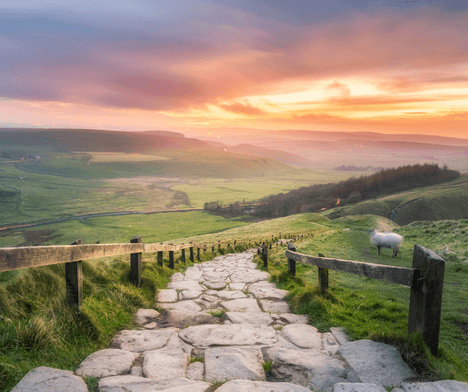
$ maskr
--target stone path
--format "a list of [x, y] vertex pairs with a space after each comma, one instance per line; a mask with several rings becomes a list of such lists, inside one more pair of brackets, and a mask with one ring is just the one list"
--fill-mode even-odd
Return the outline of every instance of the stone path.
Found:
[[468, 391], [468, 384], [452, 381], [442, 381], [430, 383], [410, 383], [417, 378], [394, 347], [367, 340], [351, 342], [340, 328], [332, 328], [330, 333], [320, 333], [308, 323], [307, 316], [293, 315], [284, 299], [287, 292], [276, 288], [274, 284], [267, 282], [269, 275], [257, 269], [253, 260], [254, 250], [239, 254], [229, 254], [188, 268], [184, 274], [175, 273], [168, 288], [158, 292], [158, 306], [167, 310], [161, 314], [151, 309], [139, 309], [135, 320], [141, 329], [121, 331], [112, 339], [111, 348], [93, 353], [80, 364], [75, 373], [42, 367], [28, 373], [12, 391], [88, 391], [81, 377], [89, 376], [99, 378], [99, 392], [149, 392], [154, 391], [177, 392], [238, 392], [304, 392], [309, 390], [328, 392], [411, 392]]

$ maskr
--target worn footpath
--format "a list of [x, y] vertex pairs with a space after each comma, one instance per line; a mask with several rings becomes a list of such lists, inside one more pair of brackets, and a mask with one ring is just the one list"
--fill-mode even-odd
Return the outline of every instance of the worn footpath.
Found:
[[158, 306], [167, 310], [161, 314], [151, 309], [140, 309], [135, 318], [141, 329], [120, 331], [114, 338], [110, 348], [93, 353], [80, 364], [75, 373], [43, 367], [30, 371], [12, 391], [88, 391], [82, 377], [89, 376], [99, 378], [99, 392], [149, 392], [154, 391], [177, 392], [232, 392], [236, 391], [283, 392], [321, 391], [326, 392], [414, 392], [468, 392], [468, 384], [455, 381], [442, 381], [427, 383], [417, 383], [417, 377], [403, 361], [395, 347], [368, 340], [349, 342], [345, 333], [340, 328], [332, 328], [330, 333], [321, 333], [308, 323], [307, 316], [291, 314], [284, 297], [288, 293], [267, 282], [269, 274], [258, 269], [253, 261], [254, 250], [238, 254], [229, 254], [188, 268], [184, 274], [174, 274], [167, 290], [158, 291]]

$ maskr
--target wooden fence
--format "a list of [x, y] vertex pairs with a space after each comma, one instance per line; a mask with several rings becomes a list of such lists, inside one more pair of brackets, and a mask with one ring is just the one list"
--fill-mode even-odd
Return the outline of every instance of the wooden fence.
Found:
[[[121, 255], [130, 255], [130, 280], [136, 287], [141, 287], [142, 273], [142, 253], [157, 253], [157, 264], [163, 266], [163, 253], [168, 251], [169, 261], [169, 267], [173, 269], [175, 265], [174, 254], [177, 250], [181, 252], [181, 262], [186, 262], [186, 250], [189, 249], [189, 258], [191, 262], [195, 261], [195, 249], [197, 261], [201, 261], [200, 250], [205, 251], [210, 248], [213, 253], [216, 247], [220, 251], [223, 244], [234, 249], [240, 244], [235, 240], [229, 240], [217, 241], [211, 244], [203, 243], [192, 243], [179, 245], [167, 244], [143, 244], [141, 236], [131, 238], [130, 243], [106, 244], [82, 244], [80, 239], [70, 245], [38, 246], [0, 248], [0, 272], [57, 264], [65, 264], [66, 296], [68, 303], [73, 306], [80, 307], [83, 301], [83, 288], [82, 261]], [[298, 239], [299, 235], [291, 233], [280, 233], [276, 236], [274, 235], [264, 241], [243, 240], [246, 246], [251, 247], [267, 244], [271, 244], [281, 238]]]
[[297, 253], [294, 244], [290, 242], [286, 254], [288, 261], [288, 270], [291, 275], [296, 275], [296, 262], [318, 267], [318, 278], [320, 287], [323, 292], [328, 289], [329, 276], [328, 270], [334, 270], [399, 284], [411, 288], [408, 322], [408, 334], [421, 331], [424, 341], [428, 346], [433, 354], [437, 356], [438, 351], [442, 298], [445, 265], [445, 261], [429, 249], [416, 244], [414, 246], [412, 268], [406, 268], [330, 258], [326, 258], [320, 253], [318, 257]]

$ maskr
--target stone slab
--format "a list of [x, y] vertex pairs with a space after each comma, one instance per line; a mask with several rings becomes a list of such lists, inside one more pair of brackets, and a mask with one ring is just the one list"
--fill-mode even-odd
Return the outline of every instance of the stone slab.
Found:
[[338, 383], [334, 385], [334, 389], [333, 392], [386, 392], [386, 391], [383, 387], [375, 385], [376, 384], [360, 383]]
[[322, 337], [316, 328], [309, 325], [303, 324], [290, 324], [283, 327], [281, 331], [281, 335], [286, 339], [298, 347], [304, 349], [310, 349], [321, 350], [322, 346]]
[[179, 333], [179, 337], [192, 346], [199, 348], [204, 348], [214, 346], [238, 346], [261, 345], [271, 345], [277, 342], [276, 332], [272, 327], [266, 326], [258, 326], [246, 324], [232, 324], [230, 325], [205, 325], [190, 327], [183, 330]]
[[271, 375], [275, 381], [283, 381], [301, 385], [305, 387], [309, 387], [322, 392], [332, 392], [334, 384], [338, 382], [345, 382], [347, 374], [346, 370], [340, 361], [316, 350], [302, 350], [280, 349], [276, 352], [271, 369]]
[[93, 353], [80, 363], [75, 372], [78, 375], [83, 377], [87, 376], [91, 377], [100, 378], [119, 375], [128, 374], [130, 373], [133, 361], [138, 357], [132, 352], [116, 349], [105, 349]]
[[256, 298], [261, 299], [282, 299], [289, 293], [285, 290], [281, 290], [276, 288], [275, 284], [261, 281], [263, 282], [259, 282], [249, 285], [248, 291], [253, 294]]
[[62, 370], [46, 367], [38, 367], [29, 371], [11, 391], [12, 392], [81, 392], [88, 392], [87, 386], [81, 377], [76, 376], [70, 371]]
[[188, 290], [184, 290], [179, 293], [179, 295], [181, 300], [189, 300], [197, 298], [202, 294], [202, 291], [194, 291]]
[[256, 300], [254, 299], [245, 298], [241, 299], [238, 299], [229, 301], [225, 301], [220, 304], [227, 309], [232, 312], [261, 312], [261, 310]]
[[346, 360], [362, 383], [371, 383], [385, 388], [392, 387], [398, 387], [405, 380], [416, 376], [413, 372], [403, 360], [398, 350], [394, 347], [383, 343], [366, 340], [361, 340], [347, 343], [341, 346], [337, 353], [341, 355]]
[[176, 282], [171, 282], [167, 285], [170, 289], [181, 290], [202, 291], [203, 287], [197, 282], [195, 281], [190, 280], [186, 281]]
[[178, 298], [177, 295], [177, 291], [174, 289], [165, 289], [163, 290], [159, 290], [157, 293], [157, 300], [158, 302], [167, 303], [176, 302]]
[[205, 379], [209, 382], [219, 382], [227, 380], [244, 379], [263, 381], [265, 377], [262, 358], [260, 351], [253, 352], [238, 348], [232, 347], [218, 347], [216, 348], [206, 349], [204, 358], [205, 364]]
[[139, 309], [136, 314], [135, 317], [135, 323], [140, 326], [154, 322], [155, 322], [160, 313], [155, 310], [151, 309]]
[[192, 362], [188, 367], [186, 373], [186, 378], [193, 380], [203, 380], [204, 378], [204, 371], [205, 367], [203, 362]]
[[280, 314], [286, 313], [290, 313], [290, 309], [288, 304], [284, 301], [276, 301], [278, 302], [267, 300], [260, 300], [260, 303], [262, 307], [265, 312], [270, 312]]
[[116, 348], [127, 351], [136, 352], [140, 352], [162, 348], [167, 344], [171, 336], [177, 332], [174, 328], [166, 328], [168, 329], [150, 330], [141, 331], [131, 330], [124, 330], [119, 332], [113, 339], [111, 343], [111, 348]]
[[168, 327], [180, 328], [184, 328], [188, 326], [200, 325], [207, 324], [218, 324], [220, 319], [209, 314], [202, 312], [198, 312], [178, 310], [169, 310], [163, 313], [162, 318], [161, 325]]
[[213, 295], [219, 295], [217, 296], [224, 299], [228, 299], [230, 300], [247, 298], [247, 297], [242, 291], [236, 290], [221, 290], [223, 291], [219, 291], [215, 294]]
[[234, 380], [224, 384], [215, 391], [218, 392], [310, 392], [310, 389], [301, 386], [288, 383], [263, 382], [261, 381]]
[[452, 380], [444, 380], [442, 381], [431, 382], [413, 383], [404, 383], [399, 387], [405, 392], [468, 392], [468, 383]]
[[284, 313], [279, 315], [280, 318], [284, 321], [289, 324], [308, 324], [309, 322], [309, 316], [307, 315], [298, 315], [290, 313]]
[[100, 379], [98, 387], [100, 392], [148, 392], [153, 391], [176, 392], [184, 392], [188, 391], [193, 392], [205, 392], [211, 387], [210, 383], [191, 380], [184, 378], [176, 378], [176, 379], [160, 381], [148, 378], [132, 376], [116, 376]]
[[143, 360], [143, 374], [145, 377], [154, 379], [159, 381], [185, 377], [185, 373], [189, 362], [189, 355], [181, 350], [173, 350], [169, 351], [165, 349], [155, 350], [146, 353]]
[[227, 320], [234, 324], [243, 324], [264, 325], [270, 325], [274, 323], [274, 321], [270, 314], [261, 312], [225, 312], [225, 316]]
[[183, 300], [185, 301], [181, 301], [173, 303], [160, 303], [159, 306], [160, 307], [167, 310], [172, 310], [187, 311], [198, 312], [202, 310], [202, 308], [196, 303], [192, 300]]

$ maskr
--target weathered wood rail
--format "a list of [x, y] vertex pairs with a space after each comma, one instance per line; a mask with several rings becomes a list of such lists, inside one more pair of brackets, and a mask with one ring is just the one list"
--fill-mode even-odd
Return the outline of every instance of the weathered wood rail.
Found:
[[399, 267], [330, 258], [326, 258], [321, 254], [316, 257], [298, 253], [293, 243], [289, 243], [286, 255], [288, 262], [288, 270], [291, 275], [296, 275], [296, 262], [318, 267], [318, 278], [321, 291], [328, 290], [329, 277], [328, 270], [333, 270], [398, 284], [411, 288], [408, 322], [408, 334], [414, 333], [418, 331], [422, 333], [423, 339], [430, 349], [433, 355], [438, 355], [438, 351], [443, 288], [445, 261], [429, 249], [419, 245], [414, 244], [412, 268]]
[[[140, 288], [142, 279], [142, 253], [157, 253], [157, 265], [163, 266], [164, 262], [163, 252], [168, 252], [169, 266], [172, 270], [175, 266], [174, 252], [178, 251], [182, 252], [180, 258], [182, 262], [186, 262], [185, 250], [189, 249], [189, 258], [191, 262], [195, 261], [194, 249], [196, 253], [197, 262], [201, 260], [200, 251], [210, 249], [214, 252], [216, 246], [219, 252], [224, 245], [235, 250], [238, 240], [229, 240], [217, 241], [211, 244], [203, 243], [193, 243], [177, 245], [160, 243], [144, 244], [140, 235], [131, 239], [129, 243], [105, 244], [83, 244], [78, 240], [70, 245], [35, 246], [23, 247], [12, 247], [0, 248], [0, 273], [3, 272], [35, 267], [57, 264], [65, 264], [66, 296], [68, 303], [73, 306], [81, 307], [83, 299], [83, 286], [82, 261], [121, 255], [130, 255], [130, 282]], [[273, 235], [264, 241], [263, 244], [271, 244], [283, 235], [280, 232], [277, 236]], [[255, 241], [247, 239], [243, 241], [248, 247], [261, 245], [262, 241]], [[293, 234], [283, 234], [289, 238], [298, 238]]]

